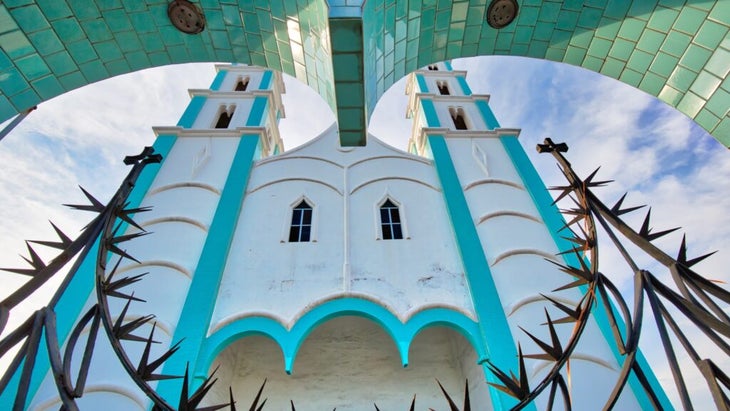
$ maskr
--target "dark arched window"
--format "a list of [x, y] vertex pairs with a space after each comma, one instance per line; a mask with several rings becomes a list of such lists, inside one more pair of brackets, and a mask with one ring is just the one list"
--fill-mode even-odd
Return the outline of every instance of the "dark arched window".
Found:
[[445, 81], [439, 81], [438, 80], [437, 85], [440, 95], [450, 95], [450, 93], [447, 82]]
[[239, 78], [236, 85], [235, 90], [236, 91], [246, 91], [250, 81], [249, 77], [244, 77], [246, 78]]
[[460, 107], [458, 108], [451, 107], [449, 110], [451, 116], [456, 130], [467, 130], [468, 128], [465, 117], [464, 109]]
[[310, 242], [312, 219], [312, 208], [304, 199], [293, 209], [291, 226], [289, 236], [289, 242]]
[[433, 71], [438, 71], [438, 66], [436, 65], [428, 65], [428, 70]]
[[380, 213], [382, 236], [383, 240], [398, 239], [403, 239], [401, 221], [399, 213], [399, 209], [389, 198], [380, 206]]
[[235, 110], [235, 105], [227, 108], [225, 106], [221, 106], [220, 113], [218, 119], [216, 123], [215, 128], [222, 129], [228, 128], [234, 112]]

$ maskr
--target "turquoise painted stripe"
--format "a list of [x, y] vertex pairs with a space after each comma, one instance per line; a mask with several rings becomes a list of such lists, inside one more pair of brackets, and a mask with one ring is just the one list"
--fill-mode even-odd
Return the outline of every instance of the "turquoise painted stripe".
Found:
[[484, 358], [478, 324], [461, 313], [444, 308], [431, 308], [416, 314], [404, 324], [392, 313], [378, 303], [360, 298], [341, 298], [323, 303], [305, 314], [289, 330], [282, 324], [272, 318], [259, 316], [239, 319], [228, 324], [207, 338], [198, 358], [196, 374], [201, 375], [206, 373], [217, 357], [227, 346], [237, 340], [250, 335], [265, 335], [274, 340], [280, 347], [284, 356], [284, 364], [286, 373], [292, 373], [295, 360], [299, 349], [309, 334], [322, 324], [334, 318], [344, 316], [356, 316], [366, 318], [380, 325], [390, 336], [398, 349], [403, 366], [408, 366], [408, 353], [410, 345], [418, 333], [424, 329], [433, 326], [444, 326], [454, 329], [465, 337], [474, 348], [478, 358]]
[[444, 65], [448, 71], [453, 71], [453, 68], [450, 61], [447, 60], [443, 62], [444, 64]]
[[[82, 311], [94, 288], [95, 280], [95, 268], [98, 251], [98, 240], [93, 246], [80, 266], [78, 272], [69, 283], [66, 290], [59, 300], [55, 308], [59, 343], [62, 347], [77, 321], [83, 313]], [[160, 164], [151, 164], [146, 166], [138, 178], [134, 188], [128, 198], [129, 208], [138, 207], [150, 187], [160, 168]], [[50, 369], [46, 344], [41, 344], [31, 380], [28, 395], [29, 400], [33, 398]], [[17, 372], [0, 397], [0, 409], [12, 409], [21, 373]], [[174, 144], [176, 137], [172, 135], [159, 135], [153, 145], [156, 153], [162, 154], [164, 161]], [[126, 227], [126, 224], [119, 228], [123, 231]]]
[[462, 76], [457, 76], [456, 78], [462, 89], [463, 94], [466, 95], [470, 95], [473, 93], [472, 92], [466, 81], [466, 79]]
[[[259, 135], [242, 135], [235, 155], [205, 242], [182, 310], [174, 333], [173, 342], [182, 341], [179, 351], [165, 362], [163, 374], [183, 375], [186, 363], [190, 363], [190, 369], [195, 371], [197, 358], [206, 334], [215, 305], [219, 287], [240, 213], [246, 188], [259, 141]], [[172, 404], [176, 404], [179, 397], [180, 380], [167, 380], [159, 382], [158, 389], [159, 394]], [[197, 384], [201, 381], [197, 380], [193, 384]]]
[[421, 99], [421, 105], [425, 115], [427, 124], [426, 123], [427, 127], [441, 127], [440, 122], [436, 111], [435, 106], [432, 100], [427, 100]]
[[219, 70], [216, 75], [210, 87], [211, 90], [215, 90], [215, 91], [219, 90], [227, 74], [227, 70]]
[[[519, 173], [525, 186], [532, 198], [555, 243], [561, 252], [572, 249], [574, 244], [561, 237], [559, 229], [564, 226], [565, 222], [556, 205], [552, 204], [553, 200], [544, 184], [515, 136], [499, 138]], [[664, 391], [640, 350], [637, 354], [637, 362], [646, 375], [664, 410], [674, 409]], [[611, 349], [618, 364], [623, 364], [624, 357], [613, 342], [613, 336], [607, 315], [602, 309], [594, 308], [594, 317], [603, 335]], [[651, 403], [634, 373], [630, 373], [629, 384], [643, 410], [653, 410]], [[562, 255], [567, 264], [574, 266], [581, 264], [573, 253]], [[617, 316], [618, 327], [625, 330], [625, 325], [619, 316]], [[600, 296], [597, 296], [599, 303], [596, 307], [601, 307]]]
[[477, 100], [476, 105], [482, 115], [483, 118], [488, 129], [495, 129], [500, 127], [500, 125], [491, 109], [486, 101], [482, 100]]
[[428, 93], [428, 87], [425, 78], [422, 74], [416, 74], [417, 83], [418, 83], [420, 90], [421, 93]]
[[264, 114], [267, 108], [268, 102], [268, 97], [262, 96], [257, 96], [254, 100], [249, 116], [245, 125], [248, 127], [253, 127], [262, 126], [264, 122], [265, 118]]
[[[437, 173], [442, 187], [448, 212], [456, 238], [479, 323], [483, 341], [487, 348], [489, 360], [502, 370], [517, 370], [517, 350], [485, 255], [455, 168], [444, 137], [440, 136], [429, 136], [429, 144], [431, 148]], [[490, 386], [490, 394], [495, 410], [507, 410], [517, 403], [515, 399]], [[491, 372], [486, 371], [486, 377], [489, 382], [498, 382]], [[533, 404], [526, 409], [535, 409]]]
[[176, 125], [184, 128], [191, 128], [206, 101], [206, 97], [202, 96], [194, 96], [191, 100], [182, 116]]
[[273, 75], [273, 72], [269, 70], [263, 73], [259, 88], [259, 89], [264, 90], [268, 90], [271, 86], [272, 79]]

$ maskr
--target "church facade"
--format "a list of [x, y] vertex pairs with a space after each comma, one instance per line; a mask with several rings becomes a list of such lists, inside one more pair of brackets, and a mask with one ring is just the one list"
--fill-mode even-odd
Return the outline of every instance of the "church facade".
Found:
[[[286, 113], [280, 99], [285, 87], [279, 72], [251, 66], [221, 64], [209, 90], [191, 90], [191, 102], [176, 127], [157, 127], [155, 148], [165, 159], [146, 176], [150, 184], [136, 187], [130, 202], [152, 209], [134, 218], [148, 234], [128, 242], [124, 251], [139, 261], [123, 260], [116, 271], [127, 276], [148, 275], [125, 289], [143, 301], [109, 300], [111, 315], [128, 320], [153, 315], [155, 319], [140, 329], [143, 336], [154, 326], [153, 358], [179, 343], [177, 351], [163, 363], [163, 374], [182, 375], [188, 367], [193, 389], [215, 370], [218, 380], [205, 401], [210, 404], [226, 403], [230, 386], [239, 404], [251, 400], [265, 380], [266, 409], [288, 409], [291, 401], [300, 410], [343, 409], [407, 409], [415, 394], [416, 409], [443, 409], [448, 405], [436, 381], [457, 399], [467, 385], [473, 410], [507, 410], [517, 402], [489, 383], [500, 385], [489, 365], [517, 373], [518, 350], [531, 355], [542, 351], [526, 333], [545, 334], [546, 315], [561, 316], [550, 300], [574, 306], [583, 298], [580, 288], [555, 291], [573, 280], [556, 265], [574, 263], [559, 232], [562, 221], [517, 139], [520, 130], [501, 128], [489, 108], [489, 96], [471, 93], [464, 73], [444, 62], [430, 65], [409, 75], [407, 115], [414, 120], [407, 152], [394, 149], [371, 135], [364, 147], [341, 147], [336, 123], [301, 147], [288, 151], [276, 125]], [[604, 317], [593, 317], [571, 358], [569, 384], [574, 409], [591, 409], [608, 397], [619, 372], [621, 358], [608, 341], [610, 331]], [[152, 405], [121, 365], [106, 336], [98, 336], [84, 396], [77, 400], [82, 409], [145, 410]], [[61, 402], [50, 371], [38, 367], [29, 410], [57, 410]], [[616, 407], [623, 410], [651, 408], [641, 386], [631, 378]], [[81, 314], [98, 299], [88, 286], [71, 286], [63, 297]], [[152, 382], [155, 392], [174, 405], [182, 382], [173, 379]], [[527, 362], [529, 380], [540, 381], [550, 369], [552, 363], [536, 358]], [[133, 363], [143, 354], [144, 344], [126, 340], [121, 345]], [[571, 324], [557, 324], [560, 338], [566, 341], [573, 330]], [[648, 368], [644, 369], [659, 394], [664, 395]], [[9, 408], [13, 397], [7, 390], [1, 399]], [[532, 409], [545, 409], [545, 400], [538, 398]], [[129, 226], [127, 234], [139, 233], [141, 229]], [[84, 357], [81, 344], [75, 358]]]

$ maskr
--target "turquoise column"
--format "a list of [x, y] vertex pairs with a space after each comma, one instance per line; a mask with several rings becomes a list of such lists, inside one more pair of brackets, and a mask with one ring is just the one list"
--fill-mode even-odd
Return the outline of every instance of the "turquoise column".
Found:
[[[479, 324], [482, 340], [486, 347], [488, 358], [495, 366], [504, 371], [511, 370], [516, 373], [518, 368], [517, 352], [511, 332], [477, 232], [472, 217], [445, 140], [444, 136], [430, 136], [428, 140], [445, 199], [448, 213], [453, 227]], [[507, 410], [517, 404], [517, 400], [490, 386], [490, 395], [495, 410]], [[500, 383], [487, 367], [483, 364], [488, 382]], [[533, 404], [525, 409], [535, 409]]]
[[[182, 375], [188, 362], [190, 371], [194, 370], [200, 349], [204, 342], [217, 297], [219, 287], [242, 205], [246, 187], [259, 142], [259, 134], [248, 135], [244, 134], [241, 138], [235, 155], [205, 242], [173, 337], [173, 343], [182, 341], [180, 348], [164, 365], [163, 374]], [[177, 404], [182, 383], [178, 380], [166, 380], [159, 383], [157, 392], [171, 404]], [[206, 376], [194, 376], [203, 380]], [[197, 385], [200, 381], [196, 380], [192, 385]]]

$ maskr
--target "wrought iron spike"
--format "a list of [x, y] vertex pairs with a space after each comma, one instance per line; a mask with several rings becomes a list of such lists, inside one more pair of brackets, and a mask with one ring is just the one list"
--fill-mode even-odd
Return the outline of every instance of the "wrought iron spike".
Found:
[[21, 255], [22, 258], [37, 270], [41, 270], [46, 267], [46, 265], [41, 258], [37, 253], [31, 246], [29, 241], [26, 241], [26, 246], [30, 256], [30, 260], [26, 257]]
[[459, 411], [458, 407], [456, 405], [444, 388], [438, 379], [436, 379], [437, 383], [443, 394], [447, 400], [450, 408], [450, 411]]
[[124, 277], [118, 280], [111, 282], [105, 282], [103, 286], [104, 288], [104, 292], [107, 296], [120, 298], [142, 302], [146, 302], [146, 300], [136, 297], [132, 295], [119, 292], [118, 290], [125, 287], [135, 283], [141, 280], [145, 276], [150, 273], [146, 272], [130, 277]]
[[560, 319], [552, 321], [556, 324], [563, 323], [574, 322], [578, 320], [582, 312], [580, 305], [573, 309], [562, 303], [544, 294], [540, 294], [541, 296], [549, 301], [556, 307], [568, 315], [568, 317], [564, 317]]
[[491, 363], [491, 361], [487, 360], [487, 365], [490, 370], [504, 385], [497, 384], [488, 382], [488, 384], [499, 390], [504, 392], [511, 396], [520, 400], [523, 400], [529, 396], [530, 390], [525, 370], [524, 357], [521, 350], [521, 346], [518, 344], [519, 376], [518, 379], [511, 370], [509, 376]]
[[118, 247], [117, 246], [112, 244], [107, 247], [107, 250], [121, 257], [126, 258], [135, 262], [139, 264], [141, 264], [141, 262], [126, 252], [126, 250], [123, 250]]
[[[201, 408], [197, 408], [208, 392], [217, 381], [217, 379], [212, 379], [219, 367], [217, 367], [205, 380], [197, 390], [187, 399], [187, 403], [186, 405], [188, 410], [203, 411], [215, 411], [231, 405], [228, 403], [220, 404]], [[263, 406], [266, 400], [260, 405]]]
[[636, 206], [623, 209], [621, 207], [628, 193], [624, 193], [622, 196], [615, 204], [611, 209], [611, 211], [614, 215], [618, 216], [629, 213], [642, 208], [646, 205]]
[[557, 191], [561, 191], [559, 195], [556, 197], [552, 203], [552, 206], [556, 204], [561, 200], [573, 192], [575, 188], [571, 186], [552, 186], [554, 187], [549, 187], [548, 190]]
[[132, 165], [151, 157], [156, 156], [154, 153], [154, 147], [150, 146], [145, 146], [140, 154], [134, 155], [129, 155], [124, 157], [123, 161], [125, 165]]
[[257, 411], [262, 411], [262, 410], [268, 399], [269, 398], [265, 398], [260, 405], [256, 410]]
[[692, 259], [688, 260], [687, 256], [686, 235], [683, 235], [682, 241], [680, 247], [677, 258], [676, 257], [677, 262], [687, 267], [690, 267], [711, 256], [718, 251], [714, 251]]
[[79, 187], [84, 194], [91, 203], [91, 205], [84, 205], [64, 204], [62, 205], [75, 209], [85, 211], [90, 211], [100, 213], [105, 209], [104, 205], [89, 193], [81, 186]]
[[417, 394], [414, 394], [409, 410], [410, 411], [415, 411], [416, 395]]
[[649, 241], [652, 241], [663, 236], [675, 231], [679, 229], [679, 227], [667, 230], [661, 231], [657, 233], [651, 233], [652, 229], [650, 228], [651, 208], [649, 208], [646, 215], [641, 228], [638, 234]]
[[588, 177], [584, 179], [583, 183], [585, 187], [600, 187], [604, 186], [609, 183], [614, 181], [615, 180], [610, 180], [598, 181], [594, 182], [592, 181], [595, 176], [600, 169], [600, 166], [594, 170]]
[[123, 208], [117, 211], [116, 216], [123, 221], [136, 228], [143, 232], [147, 231], [133, 220], [130, 215], [134, 214], [148, 211], [152, 209], [152, 207], [140, 207], [138, 208], [129, 209]]
[[[264, 381], [259, 389], [259, 390], [256, 396], [255, 396], [254, 400], [249, 409], [249, 411], [255, 411], [259, 401], [264, 388], [267, 382], [267, 379], [264, 379]], [[292, 402], [292, 406], [293, 408], [293, 404]]]
[[53, 222], [49, 221], [49, 222], [60, 239], [62, 241], [49, 241], [33, 240], [29, 240], [29, 242], [57, 249], [64, 250], [68, 248], [72, 244], [73, 240], [64, 234]]
[[546, 354], [535, 354], [525, 355], [526, 358], [549, 360], [556, 361], [560, 360], [563, 355], [563, 349], [560, 341], [558, 337], [552, 321], [546, 309], [545, 312], [547, 319], [547, 324], [549, 328], [552, 342], [552, 344], [549, 344], [541, 340], [521, 327], [518, 327], [529, 336]]

